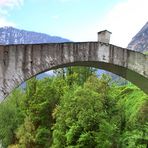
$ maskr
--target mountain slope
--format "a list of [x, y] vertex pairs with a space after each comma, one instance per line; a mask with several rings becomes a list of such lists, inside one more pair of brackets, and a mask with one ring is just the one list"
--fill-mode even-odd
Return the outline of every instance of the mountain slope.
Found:
[[132, 39], [132, 40], [128, 45], [128, 47], [129, 49], [141, 52], [144, 52], [148, 51], [148, 21], [143, 27]]
[[31, 44], [46, 43], [50, 43], [65, 42], [69, 42], [70, 40], [55, 36], [51, 36], [46, 34], [34, 32], [23, 30], [18, 29], [11, 27], [4, 27], [0, 28], [0, 43], [1, 45], [14, 44]]

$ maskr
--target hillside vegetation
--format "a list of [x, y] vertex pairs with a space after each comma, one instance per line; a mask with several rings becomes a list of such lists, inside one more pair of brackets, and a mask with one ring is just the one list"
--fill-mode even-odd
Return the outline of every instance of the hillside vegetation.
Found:
[[1, 143], [4, 148], [50, 148], [95, 148], [144, 148], [148, 147], [148, 95], [144, 94], [141, 90], [129, 83], [129, 84], [123, 86], [119, 86], [113, 82], [109, 76], [103, 75], [99, 79], [96, 75], [96, 70], [92, 68], [76, 67], [71, 67], [57, 70], [55, 76], [38, 80], [35, 77], [29, 80], [25, 89], [24, 90], [16, 89], [4, 102], [0, 104], [0, 135]]

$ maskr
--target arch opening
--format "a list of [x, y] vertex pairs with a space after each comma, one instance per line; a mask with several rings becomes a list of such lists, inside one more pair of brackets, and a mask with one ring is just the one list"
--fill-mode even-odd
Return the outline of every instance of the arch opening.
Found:
[[54, 70], [60, 68], [64, 68], [72, 66], [82, 66], [91, 67], [99, 69], [105, 70], [112, 73], [117, 75], [123, 78], [132, 83], [142, 90], [144, 93], [148, 94], [148, 79], [137, 73], [133, 71], [123, 67], [113, 64], [103, 62], [91, 61], [80, 61], [78, 62], [71, 62], [63, 64], [60, 64], [56, 66], [53, 66], [53, 67], [37, 73], [28, 78], [24, 79], [24, 81], [23, 81], [19, 84], [13, 87], [13, 88], [10, 92], [10, 93], [5, 96], [5, 98], [16, 88], [18, 87], [24, 82], [32, 78], [33, 77], [50, 70]]
[[56, 69], [61, 68], [73, 66], [82, 66], [93, 67], [99, 69], [105, 70], [112, 73], [122, 77], [123, 78], [134, 84], [143, 91], [147, 94], [148, 94], [148, 79], [138, 73], [135, 72], [131, 70], [124, 67], [123, 67], [113, 64], [103, 62], [91, 61], [78, 61], [80, 62], [75, 62], [67, 63], [55, 66], [42, 72], [37, 73], [40, 74], [47, 71]]

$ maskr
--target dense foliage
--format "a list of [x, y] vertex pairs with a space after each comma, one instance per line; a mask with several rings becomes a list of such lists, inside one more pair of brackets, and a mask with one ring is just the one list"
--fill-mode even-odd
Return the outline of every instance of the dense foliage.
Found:
[[119, 86], [112, 82], [110, 78], [106, 75], [102, 75], [102, 77], [98, 78], [95, 73], [95, 69], [91, 68], [69, 67], [71, 68], [57, 70], [54, 77], [47, 78], [40, 80], [33, 78], [27, 82], [26, 88], [24, 90], [18, 89], [13, 92], [6, 101], [0, 104], [0, 147], [19, 148], [42, 148], [40, 147], [49, 148], [62, 148], [66, 147], [73, 148], [139, 148], [144, 148], [148, 147], [148, 96], [136, 87], [130, 84], [123, 86]]

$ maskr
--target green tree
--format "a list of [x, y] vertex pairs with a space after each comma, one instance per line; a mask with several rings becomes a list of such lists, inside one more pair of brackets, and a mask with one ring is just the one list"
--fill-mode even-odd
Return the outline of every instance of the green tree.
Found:
[[51, 128], [54, 123], [54, 119], [52, 118], [52, 114], [53, 110], [58, 103], [62, 94], [63, 94], [66, 87], [64, 87], [65, 83], [64, 80], [57, 78], [46, 78], [42, 80], [37, 80], [35, 77], [27, 82], [26, 91], [26, 98], [24, 99], [24, 103], [22, 104], [22, 108], [25, 113], [26, 116], [23, 124], [18, 128], [17, 137], [19, 140], [19, 146], [28, 147], [32, 148], [35, 147], [45, 147], [45, 148], [50, 146], [52, 141], [52, 132]]
[[95, 68], [90, 67], [78, 66], [72, 66], [74, 67], [61, 68], [57, 70], [54, 71], [56, 75], [57, 76], [58, 76], [64, 79], [70, 87], [75, 84], [82, 85], [85, 83], [88, 78], [89, 77], [94, 74], [96, 73], [97, 69]]
[[108, 78], [104, 76], [100, 79], [99, 79], [92, 75], [84, 85], [84, 87], [80, 86], [76, 86], [71, 90], [64, 94], [63, 98], [62, 98], [59, 106], [55, 109], [54, 116], [56, 118], [56, 122], [53, 128], [53, 143], [52, 147], [54, 147], [58, 148], [62, 146], [63, 147], [100, 147], [100, 146], [105, 148], [110, 146], [114, 143], [110, 140], [114, 138], [116, 129], [117, 129], [116, 125], [114, 123], [110, 123], [108, 116], [108, 114], [104, 109], [109, 109], [109, 106], [106, 108], [105, 99], [110, 99], [108, 94], [110, 87], [108, 84], [109, 79]]
[[117, 105], [118, 105], [120, 112], [121, 120], [120, 118], [121, 124], [120, 128], [121, 136], [120, 135], [121, 146], [123, 147], [132, 148], [132, 147], [145, 148], [147, 144], [148, 146], [148, 119], [147, 115], [148, 109], [148, 95], [145, 94], [136, 87], [132, 85], [128, 85], [130, 86], [123, 87], [122, 91], [119, 94], [118, 98], [119, 100]]
[[19, 89], [13, 91], [11, 95], [3, 102], [0, 105], [0, 136], [1, 142], [3, 147], [8, 147], [8, 145], [13, 144], [15, 144], [17, 142], [16, 133], [17, 128], [20, 126], [23, 121], [24, 117], [23, 113], [20, 107], [20, 99], [24, 97], [24, 93]]

